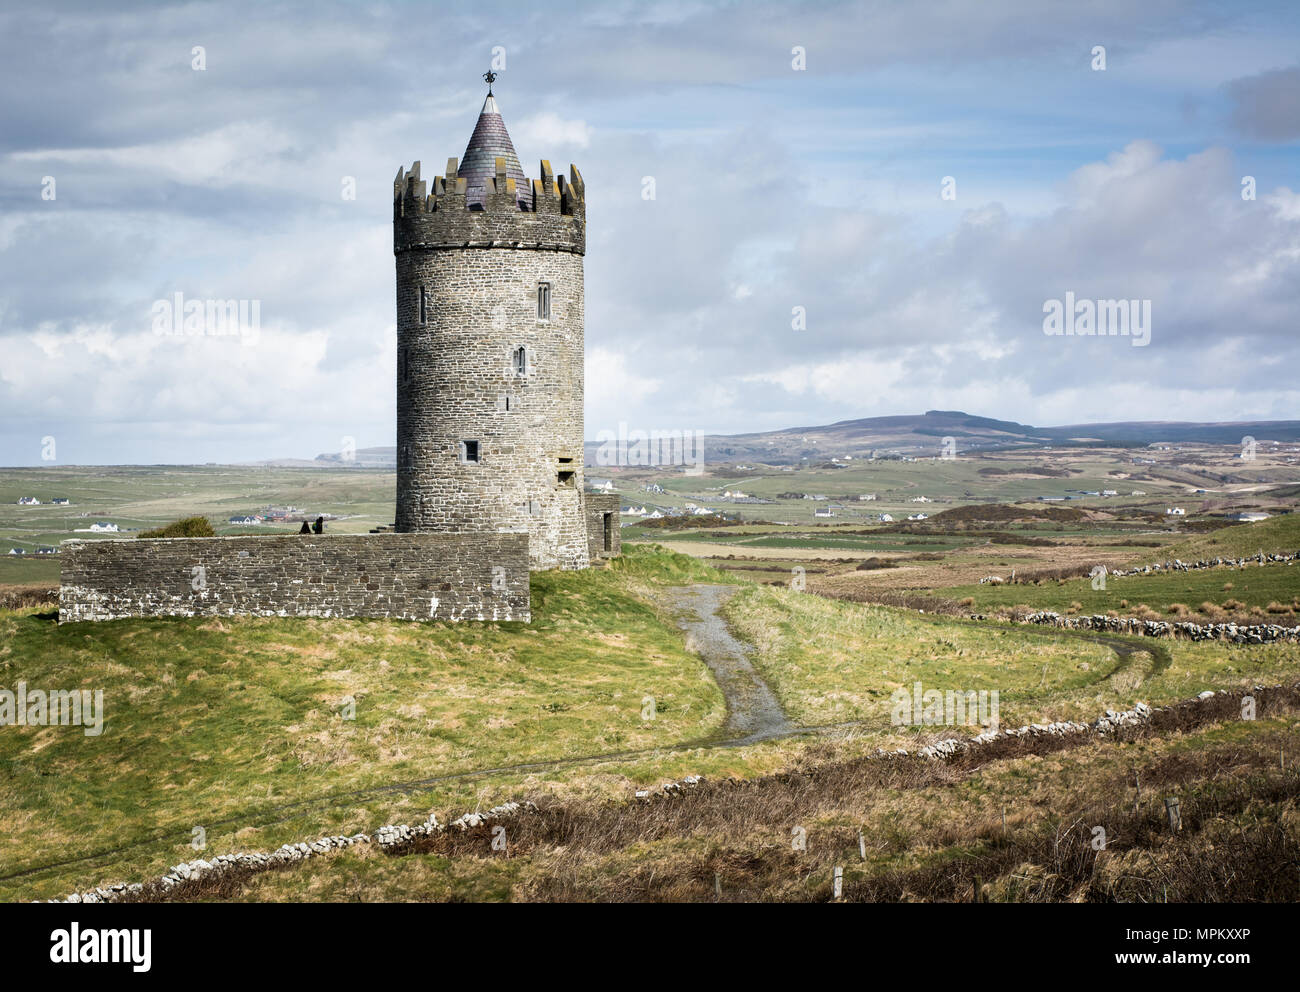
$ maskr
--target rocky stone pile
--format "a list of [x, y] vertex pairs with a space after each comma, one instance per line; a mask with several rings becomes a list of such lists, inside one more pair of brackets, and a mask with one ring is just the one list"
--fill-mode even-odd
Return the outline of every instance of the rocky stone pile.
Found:
[[634, 794], [637, 800], [649, 801], [655, 798], [666, 796], [672, 796], [680, 794], [685, 790], [699, 785], [703, 780], [703, 776], [687, 776], [680, 782], [672, 782], [666, 783], [655, 790], [639, 790]]

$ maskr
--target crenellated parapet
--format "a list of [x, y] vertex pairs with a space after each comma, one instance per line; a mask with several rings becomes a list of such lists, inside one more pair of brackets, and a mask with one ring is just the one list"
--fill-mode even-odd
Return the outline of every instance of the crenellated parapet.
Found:
[[399, 168], [394, 181], [394, 252], [464, 248], [526, 248], [585, 254], [585, 186], [577, 167], [571, 164], [569, 178], [554, 173], [548, 160], [540, 161], [540, 178], [531, 181], [531, 188], [520, 190], [518, 181], [507, 173], [506, 159], [495, 159], [496, 175], [489, 180], [481, 203], [471, 203], [466, 178], [458, 174], [458, 159], [449, 158], [444, 175], [434, 177], [431, 189], [420, 173], [420, 162], [415, 162], [409, 171]]

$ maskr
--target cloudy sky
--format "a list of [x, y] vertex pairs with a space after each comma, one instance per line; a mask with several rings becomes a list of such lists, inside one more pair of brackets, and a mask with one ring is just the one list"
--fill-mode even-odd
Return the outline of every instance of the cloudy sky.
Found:
[[[346, 436], [362, 447], [393, 444], [395, 339], [390, 183], [398, 167], [422, 159], [428, 176], [462, 153], [483, 98], [482, 74], [499, 46], [507, 62], [495, 90], [526, 172], [577, 163], [588, 184], [586, 436], [617, 427], [740, 432], [945, 408], [1042, 425], [1112, 420], [1300, 418], [1300, 8], [1295, 4], [1006, 0], [924, 3], [613, 2], [524, 4], [312, 3], [58, 3], [0, 13], [0, 465], [40, 465], [52, 438], [58, 464], [238, 461], [336, 451]], [[1074, 298], [1151, 300], [1150, 345], [1134, 348], [1131, 338], [1045, 335], [1044, 303]], [[257, 338], [155, 334], [155, 302], [182, 297], [259, 301]]]

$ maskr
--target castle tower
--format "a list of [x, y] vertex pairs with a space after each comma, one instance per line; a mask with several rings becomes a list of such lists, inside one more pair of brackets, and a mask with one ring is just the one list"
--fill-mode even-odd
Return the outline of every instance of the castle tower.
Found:
[[409, 172], [399, 168], [394, 185], [394, 243], [397, 295], [397, 530], [403, 532], [458, 531], [527, 531], [531, 569], [586, 568], [590, 561], [583, 503], [583, 424], [585, 199], [582, 177], [572, 164], [568, 182], [543, 159], [538, 180], [526, 179], [492, 93], [488, 73], [489, 92], [461, 161], [451, 157], [429, 190], [416, 161]]

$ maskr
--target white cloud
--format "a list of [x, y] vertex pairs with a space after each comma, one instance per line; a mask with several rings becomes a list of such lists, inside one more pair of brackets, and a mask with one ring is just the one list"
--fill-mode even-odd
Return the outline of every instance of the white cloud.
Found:
[[[587, 149], [590, 144], [593, 128], [581, 119], [566, 119], [550, 111], [524, 117], [517, 125], [509, 124], [517, 151], [521, 149], [532, 149], [539, 152], [539, 157], [550, 157], [550, 149]], [[535, 168], [530, 161], [525, 170], [531, 174]]]

